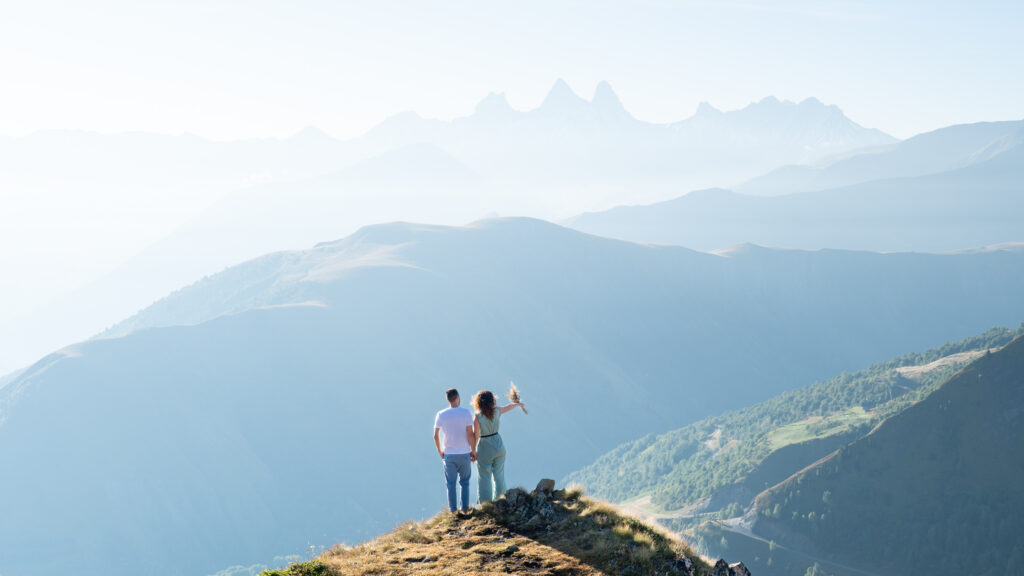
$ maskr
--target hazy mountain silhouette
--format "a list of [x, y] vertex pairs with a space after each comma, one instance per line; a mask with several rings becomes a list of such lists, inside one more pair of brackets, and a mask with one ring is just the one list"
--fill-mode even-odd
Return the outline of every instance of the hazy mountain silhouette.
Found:
[[681, 135], [701, 141], [703, 148], [720, 146], [737, 148], [758, 149], [769, 157], [785, 154], [800, 154], [798, 162], [803, 163], [811, 162], [837, 154], [868, 147], [875, 147], [896, 143], [895, 139], [878, 130], [866, 129], [847, 118], [837, 106], [824, 104], [816, 98], [808, 98], [798, 103], [768, 97], [734, 112], [721, 112], [706, 102], [701, 104], [695, 116], [672, 125]]
[[297, 182], [267, 183], [227, 194], [202, 213], [106, 275], [13, 322], [0, 323], [0, 342], [7, 342], [5, 357], [30, 357], [64, 343], [86, 339], [134, 313], [177, 288], [255, 256], [293, 246], [308, 246], [325, 239], [347, 234], [369, 221], [423, 217], [444, 224], [459, 224], [483, 217], [489, 212], [487, 195], [472, 196], [470, 192], [483, 188], [474, 172], [432, 145], [412, 145], [356, 163], [346, 169]]
[[764, 195], [786, 194], [840, 187], [874, 180], [911, 177], [955, 170], [986, 161], [1010, 149], [1019, 147], [1024, 141], [1024, 121], [1008, 121], [955, 125], [915, 136], [905, 141], [875, 150], [842, 158], [822, 166], [784, 166], [734, 188], [741, 193]]
[[[333, 171], [355, 160], [359, 151], [311, 127], [288, 138], [217, 142], [186, 134], [177, 136], [142, 133], [103, 134], [77, 131], [51, 130], [0, 140], [0, 185], [4, 198], [4, 210], [0, 211], [0, 241], [10, 248], [1, 262], [8, 282], [0, 283], [0, 300], [8, 303], [0, 312], [0, 373], [28, 364], [54, 348], [88, 336], [126, 314], [108, 307], [98, 322], [77, 317], [84, 310], [99, 312], [103, 302], [83, 298], [57, 312], [62, 298], [102, 276], [207, 207], [225, 193], [256, 184], [309, 177]], [[64, 317], [71, 326], [46, 324], [39, 316]], [[144, 305], [170, 290], [169, 286], [143, 300]], [[189, 259], [189, 254], [177, 254], [177, 263]]]
[[622, 206], [603, 212], [583, 214], [568, 221], [570, 226], [590, 233], [636, 241], [682, 245], [706, 251], [734, 243], [749, 242], [780, 247], [808, 249], [837, 248], [882, 251], [949, 251], [1024, 240], [1024, 145], [1018, 144], [998, 150], [986, 159], [955, 170], [922, 176], [878, 180], [826, 190], [772, 197], [752, 196], [719, 189], [696, 191], [666, 202], [643, 206]]
[[126, 336], [85, 342], [48, 357], [0, 389], [0, 460], [19, 463], [0, 474], [0, 493], [11, 495], [0, 518], [1, 572], [23, 574], [194, 574], [304, 549], [308, 544], [360, 540], [413, 516], [427, 517], [443, 506], [441, 483], [428, 425], [446, 387], [459, 386], [467, 396], [478, 388], [502, 389], [515, 378], [531, 411], [503, 425], [510, 451], [508, 471], [512, 484], [575, 470], [621, 442], [774, 396], [777, 392], [908, 350], [925, 348], [1024, 317], [1024, 253], [1000, 251], [953, 255], [783, 251], [755, 248], [720, 256], [671, 247], [651, 247], [593, 237], [535, 220], [485, 221], [466, 228], [397, 224], [368, 227], [343, 240], [302, 251], [271, 254], [211, 276], [157, 303], [111, 332]]
[[[676, 190], [738, 182], [783, 164], [807, 162], [856, 149], [895, 143], [895, 139], [877, 130], [866, 129], [845, 117], [840, 110], [810, 97], [799, 104], [770, 97], [737, 111], [721, 112], [703, 103], [694, 116], [672, 124], [655, 124], [637, 120], [626, 110], [608, 82], [599, 82], [591, 101], [578, 96], [562, 79], [557, 80], [538, 108], [524, 112], [511, 109], [503, 95], [491, 94], [479, 104], [474, 115], [449, 122], [425, 119], [413, 114], [401, 114], [386, 121], [363, 137], [360, 144], [379, 151], [418, 142], [438, 145], [482, 174], [528, 181], [618, 181], [648, 183], [653, 180], [668, 180]], [[665, 195], [664, 189], [652, 193]]]
[[[698, 114], [679, 123], [657, 124], [639, 121], [628, 112], [607, 81], [599, 83], [590, 101], [577, 95], [560, 79], [537, 109], [514, 110], [500, 93], [486, 96], [471, 115], [449, 121], [423, 118], [411, 111], [391, 117], [361, 137], [341, 142], [312, 127], [289, 138], [217, 142], [188, 135], [108, 134], [56, 130], [0, 141], [0, 184], [22, 192], [27, 204], [7, 217], [20, 220], [35, 217], [47, 222], [105, 219], [101, 231], [124, 230], [117, 242], [109, 239], [102, 252], [117, 251], [101, 267], [61, 277], [37, 292], [0, 286], [0, 297], [33, 304], [0, 318], [0, 373], [22, 366], [62, 345], [86, 338], [170, 292], [206, 275], [270, 251], [298, 248], [354, 232], [359, 226], [402, 219], [458, 225], [491, 214], [562, 218], [619, 204], [663, 200], [694, 188], [742, 181], [782, 165], [895, 141], [887, 135], [858, 126], [835, 108], [810, 99], [797, 104], [769, 98], [737, 111]], [[28, 270], [40, 270], [37, 259], [23, 258], [10, 276], [27, 279]], [[111, 219], [105, 204], [83, 200], [98, 192], [127, 216]], [[268, 229], [267, 221], [284, 206], [285, 222]], [[172, 213], [185, 222], [175, 230], [167, 221]], [[72, 269], [76, 260], [55, 248]], [[33, 238], [11, 237], [5, 241], [33, 243]]]

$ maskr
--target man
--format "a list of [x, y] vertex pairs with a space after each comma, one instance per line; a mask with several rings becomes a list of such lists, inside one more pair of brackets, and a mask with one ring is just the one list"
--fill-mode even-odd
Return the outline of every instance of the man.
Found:
[[[466, 513], [469, 509], [469, 483], [471, 475], [471, 462], [476, 460], [474, 425], [473, 415], [468, 409], [460, 407], [460, 396], [456, 389], [452, 388], [446, 391], [446, 396], [450, 406], [438, 412], [435, 418], [434, 429], [434, 441], [436, 449], [442, 460], [446, 482], [449, 509], [453, 514], [458, 511], [455, 485], [457, 479], [461, 489], [462, 510]], [[443, 446], [440, 436], [442, 430], [444, 435]]]

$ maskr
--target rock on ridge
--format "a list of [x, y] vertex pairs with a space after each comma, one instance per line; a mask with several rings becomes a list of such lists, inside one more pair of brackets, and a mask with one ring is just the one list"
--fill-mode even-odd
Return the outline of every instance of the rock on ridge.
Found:
[[724, 559], [719, 559], [714, 566], [709, 576], [751, 576], [750, 572], [742, 562], [732, 564], [728, 564]]

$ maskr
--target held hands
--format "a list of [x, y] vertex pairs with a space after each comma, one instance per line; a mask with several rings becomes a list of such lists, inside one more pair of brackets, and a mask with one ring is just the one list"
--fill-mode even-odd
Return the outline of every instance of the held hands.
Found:
[[439, 454], [441, 459], [444, 459], [445, 453], [444, 451], [440, 451], [438, 452]]

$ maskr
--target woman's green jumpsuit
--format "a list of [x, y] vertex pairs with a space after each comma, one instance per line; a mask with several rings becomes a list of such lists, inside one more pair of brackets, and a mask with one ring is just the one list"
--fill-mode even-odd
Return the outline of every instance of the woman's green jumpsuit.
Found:
[[481, 437], [477, 449], [478, 485], [478, 494], [480, 502], [486, 502], [503, 495], [506, 489], [504, 474], [504, 467], [506, 452], [500, 435], [498, 434], [501, 414], [500, 408], [494, 407], [493, 420], [482, 414], [477, 414], [480, 425], [480, 433]]

